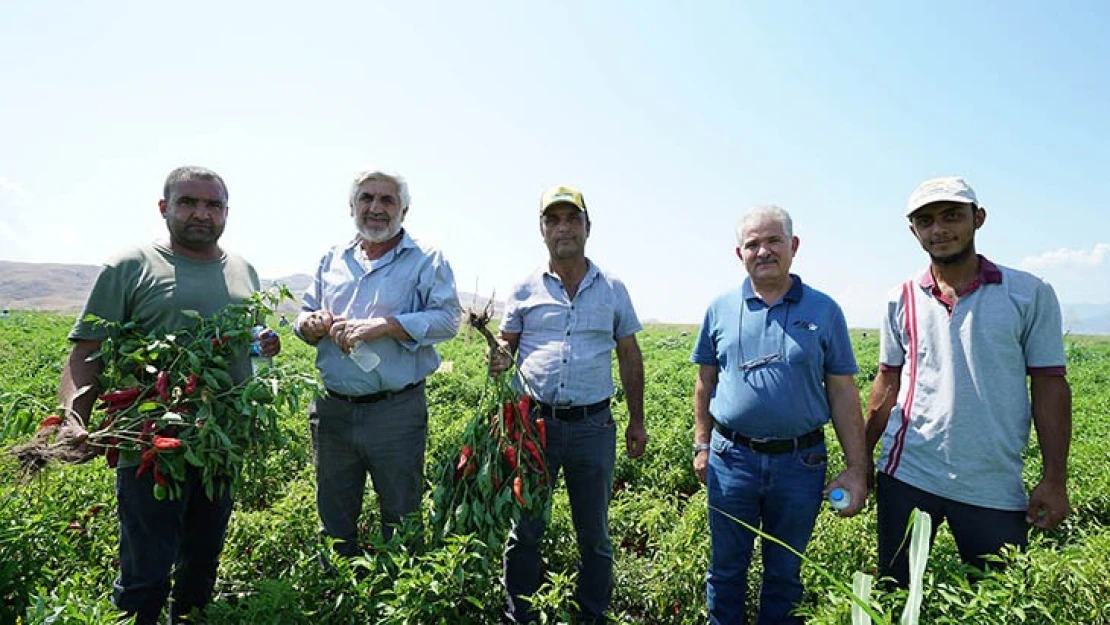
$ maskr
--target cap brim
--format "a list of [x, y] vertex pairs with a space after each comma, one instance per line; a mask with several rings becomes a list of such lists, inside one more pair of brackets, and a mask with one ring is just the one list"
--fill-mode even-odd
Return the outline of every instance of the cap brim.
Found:
[[550, 208], [555, 205], [564, 204], [571, 206], [577, 209], [581, 212], [585, 212], [584, 208], [571, 200], [563, 199], [555, 199], [542, 206], [540, 212], [542, 214], [546, 212]]
[[970, 199], [965, 196], [956, 194], [940, 194], [930, 197], [924, 201], [917, 203], [911, 207], [907, 208], [905, 215], [908, 219], [915, 212], [931, 204], [942, 202], [951, 202], [975, 205], [976, 201]]

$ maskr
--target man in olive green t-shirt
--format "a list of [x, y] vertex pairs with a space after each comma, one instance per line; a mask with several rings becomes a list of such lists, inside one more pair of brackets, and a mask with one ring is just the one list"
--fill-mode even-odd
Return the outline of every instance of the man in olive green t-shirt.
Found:
[[[244, 300], [260, 288], [256, 270], [241, 257], [226, 252], [218, 245], [228, 213], [226, 184], [216, 172], [198, 167], [181, 167], [168, 174], [159, 208], [169, 230], [169, 241], [149, 244], [124, 252], [105, 264], [69, 337], [74, 344], [62, 374], [59, 395], [66, 418], [57, 439], [93, 455], [88, 446], [85, 426], [98, 392], [97, 377], [103, 367], [100, 359], [88, 360], [105, 337], [103, 329], [83, 321], [88, 313], [112, 322], [135, 322], [142, 331], [171, 333], [187, 329], [193, 324], [182, 312], [189, 309], [208, 317], [227, 305]], [[136, 475], [134, 463], [121, 459], [116, 476], [120, 530], [120, 575], [114, 583], [113, 602], [122, 610], [135, 616], [138, 624], [156, 623], [172, 588], [174, 616], [203, 609], [211, 599], [218, 564], [233, 503], [227, 490], [213, 500], [206, 496], [199, 472], [191, 469], [186, 475], [182, 498], [158, 501], [153, 496], [153, 474]], [[251, 374], [246, 352], [233, 361], [231, 375], [239, 382]], [[269, 331], [261, 342], [262, 355], [272, 356], [280, 352], [280, 339]]]

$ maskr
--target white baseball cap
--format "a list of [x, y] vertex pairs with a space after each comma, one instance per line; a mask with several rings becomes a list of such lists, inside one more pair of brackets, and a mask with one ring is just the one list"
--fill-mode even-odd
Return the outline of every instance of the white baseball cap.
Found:
[[908, 217], [917, 210], [929, 204], [943, 201], [965, 203], [969, 203], [977, 206], [979, 204], [976, 194], [966, 180], [960, 177], [942, 177], [931, 179], [921, 183], [912, 193], [907, 203], [905, 216]]

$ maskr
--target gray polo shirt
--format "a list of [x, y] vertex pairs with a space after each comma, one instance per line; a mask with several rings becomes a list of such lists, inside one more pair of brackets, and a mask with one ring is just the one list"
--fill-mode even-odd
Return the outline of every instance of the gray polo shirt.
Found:
[[947, 302], [933, 281], [930, 270], [891, 292], [881, 327], [880, 363], [883, 370], [901, 369], [900, 393], [883, 434], [879, 470], [925, 491], [963, 503], [1001, 510], [1025, 510], [1027, 499], [1022, 480], [1023, 452], [1029, 442], [1031, 415], [1026, 375], [1065, 375], [1065, 363], [1061, 311], [1053, 288], [1029, 273], [995, 265], [981, 256], [980, 277], [952, 302]]
[[533, 392], [541, 402], [559, 405], [587, 405], [609, 398], [614, 392], [612, 377], [612, 352], [618, 340], [642, 330], [624, 283], [587, 260], [589, 267], [573, 300], [569, 298], [558, 276], [543, 266], [512, 290], [500, 328], [503, 332], [520, 334], [518, 349], [518, 367]]

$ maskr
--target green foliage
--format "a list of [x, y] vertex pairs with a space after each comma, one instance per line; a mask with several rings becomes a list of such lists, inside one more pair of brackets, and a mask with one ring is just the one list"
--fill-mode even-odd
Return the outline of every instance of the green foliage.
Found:
[[[250, 457], [223, 555], [210, 623], [414, 623], [497, 623], [502, 603], [499, 556], [473, 536], [452, 537], [441, 547], [422, 547], [413, 528], [386, 544], [377, 537], [378, 505], [371, 492], [365, 500], [360, 542], [368, 547], [365, 557], [348, 560], [336, 557], [319, 532], [306, 416], [303, 408], [280, 407], [276, 423], [288, 443], [266, 455]], [[945, 525], [941, 529], [925, 573], [921, 623], [984, 624], [1110, 623], [1110, 471], [1105, 470], [1110, 427], [1110, 341], [1068, 337], [1069, 377], [1074, 393], [1074, 433], [1068, 483], [1074, 511], [1059, 531], [1035, 531], [1028, 551], [1003, 554], [1005, 568], [971, 585]], [[646, 422], [651, 438], [645, 458], [627, 459], [620, 442], [610, 523], [615, 555], [613, 617], [622, 623], [705, 623], [704, 577], [708, 560], [707, 502], [691, 468], [693, 366], [688, 361], [696, 328], [651, 327], [639, 336], [646, 367]], [[0, 462], [0, 623], [115, 623], [119, 615], [110, 605], [111, 584], [117, 573], [114, 473], [98, 460], [85, 465], [53, 468], [32, 484], [17, 484], [11, 462]], [[73, 317], [18, 312], [0, 323], [0, 351], [6, 358], [0, 377], [0, 447], [25, 441], [56, 404], [56, 389]], [[462, 435], [486, 384], [483, 340], [466, 331], [439, 350], [452, 369], [429, 377], [428, 487], [423, 513], [429, 520], [436, 465], [457, 457]], [[874, 505], [850, 520], [822, 511], [806, 555], [840, 582], [850, 583], [855, 571], [873, 571], [876, 562]], [[551, 518], [542, 547], [549, 572], [534, 602], [547, 624], [570, 621], [577, 552], [565, 489], [559, 487], [552, 499]], [[807, 590], [802, 609], [811, 625], [850, 623], [850, 604], [841, 589], [807, 565], [802, 571]], [[315, 351], [280, 327], [284, 349], [275, 364], [311, 376]], [[876, 369], [877, 335], [854, 332], [862, 391]], [[897, 622], [907, 595], [874, 591], [873, 600], [887, 621]], [[1041, 469], [1035, 443], [1027, 453], [1026, 485], [1034, 484]], [[830, 473], [843, 464], [830, 428]], [[759, 564], [757, 552], [749, 595], [756, 602]], [[624, 405], [614, 404], [617, 423], [627, 422]]]

